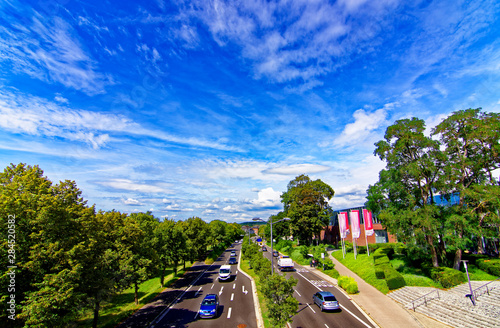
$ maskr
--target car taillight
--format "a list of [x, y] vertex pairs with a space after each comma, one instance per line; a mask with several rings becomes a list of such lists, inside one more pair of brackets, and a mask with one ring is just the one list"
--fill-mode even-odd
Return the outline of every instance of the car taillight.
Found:
[[322, 302], [323, 305], [326, 305], [326, 302]]

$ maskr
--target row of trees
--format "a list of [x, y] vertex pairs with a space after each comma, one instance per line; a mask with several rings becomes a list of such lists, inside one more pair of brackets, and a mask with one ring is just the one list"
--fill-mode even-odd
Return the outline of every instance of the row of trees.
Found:
[[[166, 268], [172, 268], [176, 272], [179, 264], [205, 258], [208, 247], [231, 242], [244, 233], [238, 225], [217, 220], [207, 223], [196, 216], [185, 221], [160, 220], [149, 213], [134, 213], [129, 215], [115, 211], [96, 211], [94, 206], [87, 205], [74, 181], [66, 181], [54, 184], [47, 178], [39, 167], [20, 164], [7, 167], [0, 175], [0, 221], [2, 233], [0, 255], [1, 274], [0, 279], [0, 306], [2, 326], [9, 324], [28, 327], [64, 327], [90, 309], [94, 312], [93, 327], [96, 327], [102, 303], [121, 290], [133, 286], [135, 291], [135, 302], [138, 303], [138, 289], [140, 283], [154, 276], [160, 276], [162, 287]], [[7, 318], [10, 295], [15, 295], [17, 317], [15, 321]], [[9, 252], [7, 233], [10, 218], [10, 233], [15, 234], [15, 244]], [[14, 266], [15, 278], [13, 282], [10, 267]]]
[[[459, 269], [463, 250], [471, 246], [473, 235], [477, 241], [477, 249], [482, 252], [481, 237], [499, 237], [500, 181], [496, 180], [494, 171], [500, 169], [500, 115], [496, 113], [485, 113], [479, 108], [454, 112], [426, 135], [425, 121], [415, 118], [398, 120], [386, 130], [384, 139], [375, 144], [375, 154], [386, 163], [386, 168], [379, 173], [379, 182], [369, 187], [367, 206], [373, 211], [392, 234], [396, 234], [399, 240], [411, 246], [423, 247], [430, 252], [433, 266], [438, 267], [439, 263], [447, 260], [447, 253], [453, 253], [453, 268]], [[449, 201], [454, 198], [458, 198], [458, 202], [448, 206], [441, 206], [435, 202], [435, 195]]]
[[298, 281], [291, 275], [289, 279], [278, 273], [271, 276], [271, 262], [263, 256], [259, 246], [255, 244], [248, 244], [248, 236], [243, 239], [242, 249], [243, 259], [249, 261], [251, 267], [257, 275], [259, 279], [259, 289], [266, 299], [266, 306], [269, 318], [273, 327], [283, 327], [288, 323], [293, 321], [293, 316], [297, 313], [299, 302], [293, 297], [294, 289]]

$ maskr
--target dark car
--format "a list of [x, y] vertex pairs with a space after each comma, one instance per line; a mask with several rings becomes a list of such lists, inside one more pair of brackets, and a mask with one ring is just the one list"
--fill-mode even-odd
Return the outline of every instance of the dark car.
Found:
[[215, 294], [207, 294], [201, 303], [199, 313], [200, 318], [213, 318], [217, 316], [217, 314], [219, 306], [219, 300], [217, 295]]
[[277, 251], [273, 251], [273, 255], [274, 257], [278, 257], [279, 255], [279, 253]]
[[228, 260], [228, 264], [237, 264], [237, 259], [234, 257], [230, 257], [229, 262]]
[[320, 307], [321, 311], [328, 310], [339, 310], [340, 306], [337, 300], [334, 295], [330, 292], [326, 291], [320, 291], [322, 292], [318, 292], [313, 295], [313, 299], [314, 303]]
[[267, 250], [266, 246], [262, 246], [262, 251], [266, 252]]

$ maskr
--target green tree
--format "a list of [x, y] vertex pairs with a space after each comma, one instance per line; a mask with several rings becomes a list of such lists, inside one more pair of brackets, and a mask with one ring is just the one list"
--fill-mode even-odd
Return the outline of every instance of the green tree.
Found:
[[386, 162], [386, 169], [380, 173], [379, 182], [368, 188], [368, 206], [377, 213], [382, 222], [387, 228], [389, 232], [402, 236], [406, 240], [410, 240], [425, 244], [430, 252], [433, 266], [439, 266], [437, 247], [440, 231], [443, 225], [440, 219], [438, 208], [433, 204], [433, 191], [440, 171], [443, 158], [439, 150], [439, 143], [424, 135], [425, 127], [424, 121], [416, 118], [399, 120], [387, 128], [384, 139], [376, 143], [375, 155]]
[[220, 220], [214, 220], [209, 223], [209, 238], [211, 246], [214, 248], [218, 245], [222, 244], [226, 242], [226, 229], [227, 223]]
[[[448, 229], [446, 242], [455, 247], [454, 269], [459, 269], [463, 249], [469, 241], [467, 236], [475, 234], [479, 237], [487, 233], [483, 224], [487, 212], [483, 211], [484, 207], [480, 206], [482, 192], [475, 193], [474, 186], [498, 186], [492, 172], [500, 167], [500, 115], [495, 113], [482, 113], [480, 108], [457, 111], [449, 116], [433, 129], [432, 135], [438, 135], [443, 146], [447, 161], [440, 178], [439, 189], [443, 195], [459, 194], [459, 204], [448, 217], [447, 224]], [[471, 213], [471, 207], [477, 210]]]
[[297, 279], [293, 278], [292, 276], [288, 279], [284, 276], [277, 274], [268, 276], [267, 279], [261, 280], [261, 290], [267, 300], [267, 305], [269, 317], [272, 325], [276, 327], [284, 327], [288, 321], [291, 323], [298, 309], [298, 301], [293, 296], [294, 291], [293, 287], [297, 285]]
[[281, 195], [281, 200], [284, 205], [284, 211], [290, 219], [290, 229], [293, 236], [310, 244], [313, 236], [319, 237], [320, 232], [328, 223], [331, 212], [328, 202], [334, 195], [334, 191], [330, 186], [318, 179], [313, 181], [307, 175], [300, 175], [293, 180], [288, 184], [287, 191]]
[[177, 275], [177, 267], [182, 259], [183, 255], [186, 251], [186, 237], [184, 233], [182, 223], [177, 221], [177, 223], [173, 220], [165, 220], [156, 227], [155, 232], [160, 263], [160, 281], [162, 288], [164, 285], [164, 281], [165, 271], [169, 266], [173, 268], [174, 272], [174, 275]]
[[206, 254], [209, 241], [209, 228], [207, 223], [198, 217], [190, 217], [186, 221], [182, 221], [183, 229], [186, 235], [187, 239], [186, 244], [188, 255], [188, 259], [193, 262], [197, 260], [203, 259]]

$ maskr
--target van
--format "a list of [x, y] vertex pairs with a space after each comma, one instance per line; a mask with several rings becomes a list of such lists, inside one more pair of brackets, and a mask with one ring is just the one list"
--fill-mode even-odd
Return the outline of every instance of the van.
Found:
[[219, 278], [218, 276], [219, 281], [225, 281], [230, 279], [231, 277], [231, 266], [229, 265], [223, 265], [220, 267], [219, 274]]

